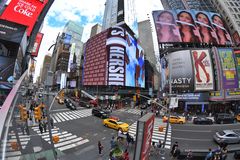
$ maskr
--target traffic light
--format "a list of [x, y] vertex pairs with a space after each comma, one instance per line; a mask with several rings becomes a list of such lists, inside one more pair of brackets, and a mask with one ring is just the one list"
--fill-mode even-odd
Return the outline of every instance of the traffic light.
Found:
[[34, 116], [35, 120], [39, 121], [39, 119], [40, 121], [42, 117], [41, 108], [40, 106], [39, 106], [35, 108], [34, 111]]
[[27, 111], [23, 104], [20, 104], [19, 106], [20, 116], [20, 120], [24, 120], [23, 121], [27, 120], [28, 116]]

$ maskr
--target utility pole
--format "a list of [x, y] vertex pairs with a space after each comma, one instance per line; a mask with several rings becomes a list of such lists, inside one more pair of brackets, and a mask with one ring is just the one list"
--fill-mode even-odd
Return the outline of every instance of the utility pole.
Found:
[[171, 58], [170, 56], [168, 60], [169, 68], [169, 96], [168, 94], [169, 102], [167, 112], [168, 117], [166, 129], [165, 134], [163, 145], [163, 148], [165, 148], [167, 136], [168, 131], [169, 127], [169, 125], [170, 121], [169, 123], [170, 117], [170, 105], [169, 107], [170, 103], [170, 100], [172, 92], [171, 76], [172, 65], [170, 59]]

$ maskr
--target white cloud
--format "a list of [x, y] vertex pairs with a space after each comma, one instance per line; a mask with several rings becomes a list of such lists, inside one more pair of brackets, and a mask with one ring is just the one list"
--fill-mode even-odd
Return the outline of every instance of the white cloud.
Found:
[[[51, 53], [47, 50], [53, 43], [54, 45], [58, 32], [62, 32], [63, 26], [59, 27], [50, 27], [54, 24], [48, 24], [50, 18], [54, 18], [57, 22], [61, 22], [65, 23], [69, 20], [78, 21], [84, 28], [82, 40], [84, 42], [86, 42], [90, 35], [91, 27], [97, 23], [93, 21], [99, 16], [103, 17], [105, 5], [106, 0], [67, 0], [69, 1], [61, 0], [55, 0], [48, 13], [46, 17], [44, 22], [42, 31], [41, 31], [44, 35], [37, 59], [37, 62], [35, 75], [39, 75], [40, 69], [42, 65], [43, 61], [45, 55]], [[162, 9], [161, 5], [160, 0], [135, 0], [136, 5], [136, 9], [138, 21], [140, 21], [148, 19], [147, 13], [151, 17], [151, 11], [155, 9]], [[85, 23], [81, 21], [81, 16], [85, 17], [87, 21]]]

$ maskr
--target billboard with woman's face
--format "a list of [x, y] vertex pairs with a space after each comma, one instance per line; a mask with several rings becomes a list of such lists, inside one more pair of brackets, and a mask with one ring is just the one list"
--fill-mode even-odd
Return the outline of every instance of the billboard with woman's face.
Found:
[[226, 28], [221, 16], [219, 14], [213, 13], [209, 13], [211, 18], [211, 22], [214, 29], [216, 33], [219, 43], [219, 45], [227, 45], [232, 44], [232, 41], [229, 33]]
[[191, 12], [184, 10], [177, 10], [177, 22], [179, 30], [182, 40], [182, 42], [187, 42], [198, 43], [202, 42], [202, 41], [198, 28], [197, 28], [193, 17]]
[[162, 11], [153, 11], [153, 17], [155, 24], [158, 40], [159, 43], [172, 42], [180, 42], [182, 41], [181, 38], [179, 31], [177, 27], [176, 21], [175, 14], [173, 11], [169, 11], [166, 10]]
[[231, 38], [225, 27], [221, 17], [218, 14], [210, 12], [190, 10], [159, 10], [157, 11], [153, 11], [153, 17], [157, 34], [159, 44], [164, 43], [173, 43], [177, 42], [188, 43], [205, 43], [213, 45], [231, 45], [232, 43]]

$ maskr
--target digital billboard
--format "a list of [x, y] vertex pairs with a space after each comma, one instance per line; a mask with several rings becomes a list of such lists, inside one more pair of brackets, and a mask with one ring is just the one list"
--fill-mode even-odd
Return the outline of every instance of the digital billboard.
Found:
[[236, 65], [238, 77], [238, 82], [240, 88], [240, 50], [234, 50], [235, 55]]
[[38, 52], [41, 44], [42, 39], [44, 34], [39, 32], [38, 32], [36, 36], [36, 37], [32, 51], [31, 56], [37, 57], [38, 56]]
[[6, 20], [14, 22], [27, 26], [27, 34], [29, 37], [31, 33], [36, 21], [37, 21], [38, 17], [41, 13], [46, 4], [47, 2], [48, 4], [48, 0], [41, 1], [37, 0], [11, 0], [10, 4], [8, 5], [2, 14], [0, 18]]
[[[183, 92], [192, 91], [195, 89], [194, 88], [193, 67], [191, 57], [190, 50], [180, 50], [182, 51], [177, 51], [170, 53], [165, 57], [164, 57], [160, 60], [161, 62], [161, 77], [162, 79], [161, 84], [162, 90], [168, 90], [170, 78], [169, 74], [170, 74], [171, 71], [171, 78], [172, 90], [176, 92]], [[171, 70], [170, 67], [170, 62], [171, 64]]]
[[218, 53], [221, 64], [222, 76], [222, 85], [223, 89], [239, 88], [238, 87], [238, 80], [236, 68], [234, 55], [232, 49], [228, 48], [218, 48]]
[[106, 44], [107, 44], [108, 64], [108, 72], [107, 85], [116, 85], [134, 87], [145, 87], [145, 71], [144, 56], [144, 52], [142, 48], [138, 43], [136, 39], [127, 31], [122, 27], [118, 26], [113, 26], [115, 27], [110, 28]]
[[195, 89], [196, 91], [200, 91], [213, 90], [214, 89], [212, 65], [210, 57], [209, 52], [208, 50], [191, 50], [192, 57], [193, 61], [194, 74], [195, 80]]
[[153, 17], [157, 34], [158, 43], [173, 43], [177, 42], [190, 43], [203, 43], [219, 45], [226, 45], [233, 44], [229, 33], [226, 29], [222, 19], [220, 15], [215, 13], [209, 12], [200, 11], [192, 10], [159, 10], [157, 11], [153, 11]]

